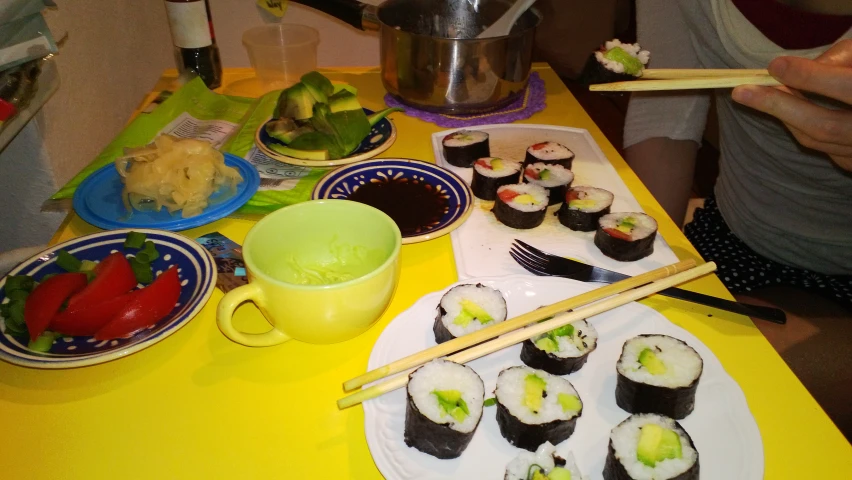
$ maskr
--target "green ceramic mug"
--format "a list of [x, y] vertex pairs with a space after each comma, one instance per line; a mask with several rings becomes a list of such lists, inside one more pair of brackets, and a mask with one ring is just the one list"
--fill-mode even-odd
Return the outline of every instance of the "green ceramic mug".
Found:
[[[250, 283], [227, 292], [218, 305], [217, 322], [221, 331], [231, 340], [249, 346], [270, 346], [293, 339], [316, 344], [336, 343], [355, 337], [373, 325], [388, 305], [399, 279], [399, 258], [401, 235], [398, 227], [386, 214], [368, 205], [346, 200], [317, 200], [285, 207], [264, 217], [247, 234], [242, 251]], [[249, 300], [257, 306], [273, 327], [270, 331], [259, 335], [237, 331], [233, 325], [233, 313], [240, 304]]]

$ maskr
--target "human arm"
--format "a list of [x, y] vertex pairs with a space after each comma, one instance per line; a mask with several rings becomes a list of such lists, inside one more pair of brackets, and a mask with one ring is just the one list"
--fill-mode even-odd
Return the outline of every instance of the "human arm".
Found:
[[[852, 40], [843, 40], [834, 45], [815, 60], [785, 56], [774, 59], [768, 66], [770, 74], [786, 86], [784, 87], [739, 86], [732, 91], [732, 100], [773, 116], [782, 121], [801, 145], [825, 153], [839, 166], [848, 171], [852, 171]], [[845, 104], [845, 108], [834, 109], [819, 105], [802, 95], [799, 90], [818, 94]]]

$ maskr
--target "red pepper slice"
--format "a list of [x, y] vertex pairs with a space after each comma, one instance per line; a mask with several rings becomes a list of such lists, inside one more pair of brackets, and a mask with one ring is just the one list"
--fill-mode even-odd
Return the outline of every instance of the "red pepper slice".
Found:
[[632, 241], [632, 236], [615, 228], [605, 228], [604, 231], [613, 237], [623, 240], [628, 241]]
[[105, 340], [127, 336], [155, 324], [166, 316], [173, 310], [180, 295], [181, 288], [180, 281], [176, 267], [171, 267], [148, 286], [133, 293], [133, 297], [119, 312], [112, 320], [95, 333], [94, 338], [98, 340]]
[[529, 168], [525, 170], [525, 176], [526, 176], [530, 178], [538, 180], [539, 178], [539, 172], [532, 168]]
[[568, 191], [566, 195], [566, 202], [569, 202], [573, 200], [579, 200], [580, 198], [580, 191], [574, 190], [568, 190]]
[[512, 190], [507, 189], [498, 193], [498, 197], [505, 203], [508, 203], [513, 199], [519, 195], [521, 195], [519, 193]]
[[481, 159], [475, 162], [475, 164], [487, 169], [492, 169], [492, 168], [485, 160]]
[[52, 277], [42, 282], [36, 286], [27, 298], [24, 307], [24, 318], [30, 335], [30, 339], [34, 341], [43, 333], [66, 300], [73, 294], [85, 288], [87, 281], [86, 275], [81, 273], [64, 273]]
[[541, 143], [535, 144], [530, 147], [534, 150], [539, 150], [546, 147], [548, 143], [549, 142], [543, 142]]
[[129, 262], [121, 252], [111, 254], [102, 260], [94, 269], [95, 277], [88, 286], [69, 300], [68, 310], [74, 311], [83, 308], [87, 308], [128, 292], [138, 284]]
[[91, 336], [108, 323], [119, 313], [140, 290], [136, 290], [96, 304], [83, 305], [74, 310], [68, 309], [58, 313], [50, 323], [50, 329], [66, 335], [77, 336]]

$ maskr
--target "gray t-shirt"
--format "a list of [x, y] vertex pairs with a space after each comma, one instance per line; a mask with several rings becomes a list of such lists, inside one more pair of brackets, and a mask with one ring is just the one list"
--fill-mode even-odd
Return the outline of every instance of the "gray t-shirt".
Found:
[[[759, 254], [782, 263], [823, 273], [852, 275], [852, 174], [839, 168], [824, 154], [803, 148], [779, 120], [731, 101], [729, 88], [714, 91], [720, 126], [720, 172], [715, 191], [721, 213], [734, 234]], [[642, 48], [651, 51], [650, 66], [656, 68], [765, 68], [771, 59], [781, 55], [793, 55], [814, 58], [827, 48], [786, 52], [766, 38], [727, 0], [638, 0], [637, 5], [638, 36]], [[657, 136], [701, 142], [709, 101], [709, 92], [687, 91], [680, 93], [634, 94], [629, 106], [625, 128], [625, 147]], [[851, 30], [843, 37], [852, 37]]]

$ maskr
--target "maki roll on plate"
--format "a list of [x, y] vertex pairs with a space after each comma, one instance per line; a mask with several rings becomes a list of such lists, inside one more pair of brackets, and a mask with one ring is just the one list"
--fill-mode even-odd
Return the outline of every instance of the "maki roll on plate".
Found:
[[495, 393], [497, 404], [497, 422], [502, 435], [513, 445], [533, 452], [543, 443], [548, 441], [556, 445], [570, 437], [582, 412], [583, 405], [578, 394], [570, 382], [560, 377], [527, 367], [517, 366], [502, 370], [498, 376]]
[[549, 442], [544, 442], [534, 453], [523, 451], [507, 465], [504, 480], [585, 480], [576, 465], [573, 455], [569, 454], [565, 459], [557, 454], [555, 447]]
[[482, 379], [469, 367], [441, 359], [436, 359], [422, 366], [410, 374], [407, 389], [407, 403], [405, 421], [404, 438], [406, 445], [441, 459], [457, 458], [467, 447], [481, 419], [484, 395], [484, 385]]
[[566, 375], [579, 370], [586, 362], [590, 353], [596, 349], [598, 335], [594, 327], [584, 320], [580, 320], [527, 340], [522, 343], [521, 358], [524, 364], [536, 369], [540, 369], [554, 375]]
[[438, 307], [438, 313], [433, 326], [436, 343], [442, 343], [463, 335], [471, 333], [496, 323], [503, 322], [507, 316], [507, 306], [504, 298], [499, 291], [481, 284], [472, 285], [468, 284], [454, 287], [443, 296]]
[[598, 220], [598, 227], [594, 239], [594, 243], [604, 255], [619, 261], [634, 261], [652, 255], [657, 231], [657, 222], [651, 217], [643, 213], [626, 213], [620, 212], [605, 215]]
[[678, 419], [685, 418], [693, 411], [698, 384], [703, 368], [703, 361], [698, 353], [682, 341], [665, 335], [640, 335], [625, 342], [621, 355], [616, 365], [617, 374], [616, 401], [619, 407], [631, 413], [655, 413]]
[[498, 187], [497, 197], [492, 211], [500, 222], [512, 228], [521, 229], [529, 229], [539, 226], [545, 219], [549, 199], [547, 191], [541, 186], [530, 184], [518, 184]]
[[641, 76], [650, 58], [650, 53], [646, 50], [642, 50], [639, 44], [625, 44], [616, 39], [607, 42], [597, 51], [590, 56], [584, 68], [581, 82], [591, 84], [634, 80]]
[[575, 231], [593, 231], [597, 229], [599, 219], [609, 213], [614, 197], [612, 193], [603, 189], [586, 186], [578, 186], [567, 189], [564, 202], [557, 213], [557, 218], [561, 224]]
[[540, 162], [526, 166], [524, 172], [524, 182], [541, 186], [547, 190], [549, 197], [548, 205], [553, 205], [563, 202], [567, 187], [573, 182], [574, 176], [573, 172], [557, 164], [548, 164]]
[[694, 444], [687, 432], [673, 419], [654, 414], [637, 414], [629, 417], [612, 430], [603, 474], [604, 480], [699, 480], [699, 456]]
[[442, 141], [444, 156], [448, 163], [457, 167], [468, 168], [472, 167], [477, 158], [490, 157], [489, 135], [483, 131], [464, 130], [460, 130], [446, 135]]
[[497, 195], [497, 189], [501, 186], [517, 183], [520, 175], [521, 165], [516, 162], [499, 158], [489, 157], [477, 159], [473, 166], [474, 170], [471, 185], [472, 192], [478, 198], [485, 200], [495, 200]]
[[524, 166], [535, 163], [558, 164], [562, 166], [566, 169], [570, 169], [575, 155], [572, 151], [562, 144], [548, 141], [539, 143], [532, 145], [527, 149], [524, 164]]

